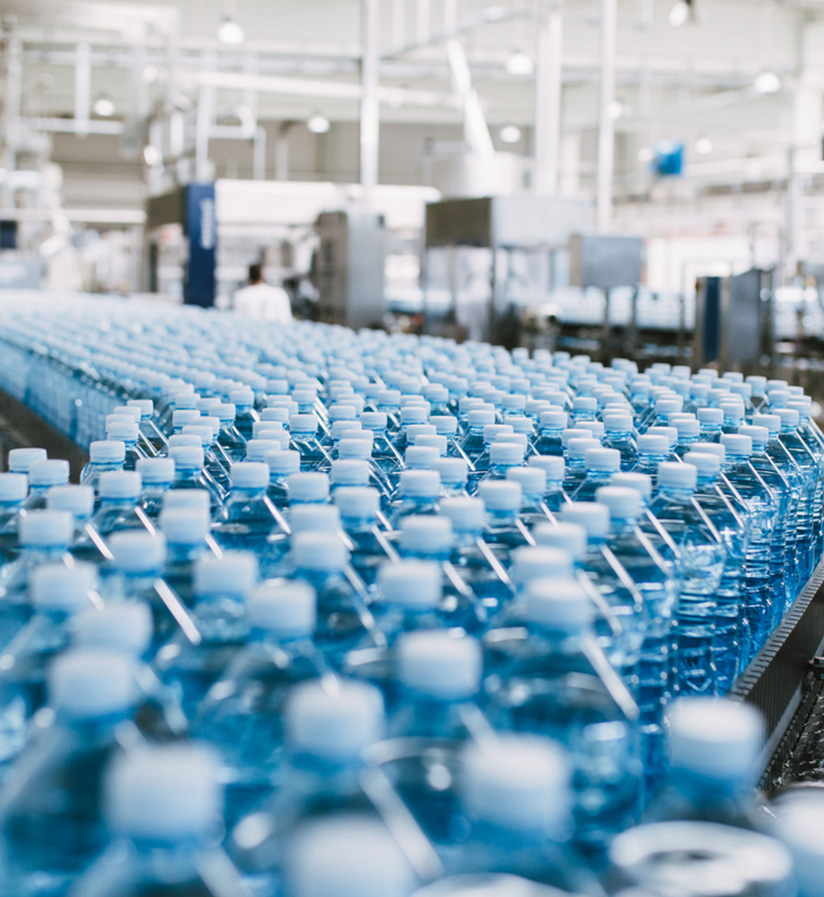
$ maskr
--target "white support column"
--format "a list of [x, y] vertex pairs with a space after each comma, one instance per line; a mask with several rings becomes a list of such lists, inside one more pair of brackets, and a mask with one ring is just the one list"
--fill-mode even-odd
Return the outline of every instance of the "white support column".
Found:
[[600, 232], [607, 232], [610, 225], [612, 210], [614, 160], [614, 121], [610, 113], [615, 91], [615, 67], [617, 20], [617, 0], [601, 0], [601, 76], [599, 106], [596, 209], [597, 227]]
[[80, 42], [76, 48], [75, 81], [74, 112], [76, 127], [76, 133], [79, 138], [88, 135], [91, 109], [91, 46], [86, 42]]
[[379, 101], [378, 97], [379, 77], [379, 0], [361, 0], [361, 83], [362, 89], [360, 105], [360, 179], [363, 192], [362, 201], [365, 209], [370, 208], [374, 189], [377, 185], [379, 174]]
[[534, 130], [534, 191], [542, 194], [557, 195], [559, 190], [559, 171], [561, 128], [562, 56], [562, 34], [563, 28], [561, 0], [539, 0], [536, 40], [536, 50]]

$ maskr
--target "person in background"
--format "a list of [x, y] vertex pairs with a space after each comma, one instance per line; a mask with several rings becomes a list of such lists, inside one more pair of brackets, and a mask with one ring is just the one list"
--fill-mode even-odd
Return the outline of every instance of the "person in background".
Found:
[[234, 294], [233, 307], [236, 313], [251, 318], [285, 324], [293, 322], [289, 296], [285, 289], [267, 284], [263, 278], [262, 265], [253, 263], [249, 268], [249, 285], [240, 289]]

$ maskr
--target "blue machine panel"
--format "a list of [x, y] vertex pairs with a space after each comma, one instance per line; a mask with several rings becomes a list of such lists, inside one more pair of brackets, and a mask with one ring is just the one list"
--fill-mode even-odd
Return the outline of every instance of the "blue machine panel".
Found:
[[210, 306], [214, 304], [216, 292], [216, 231], [215, 190], [214, 183], [192, 183], [185, 188], [185, 229], [189, 244], [189, 256], [184, 287], [184, 301], [188, 304]]

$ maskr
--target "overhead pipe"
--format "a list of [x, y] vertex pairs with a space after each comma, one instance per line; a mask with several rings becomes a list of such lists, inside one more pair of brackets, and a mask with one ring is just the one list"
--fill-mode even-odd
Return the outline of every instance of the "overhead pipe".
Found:
[[561, 0], [539, 0], [536, 36], [536, 51], [534, 129], [534, 190], [539, 194], [557, 195], [559, 191], [562, 81], [562, 42], [563, 20]]
[[617, 18], [617, 0], [601, 0], [601, 32], [600, 36], [601, 64], [601, 76], [599, 105], [596, 206], [596, 215], [597, 227], [600, 232], [608, 231], [612, 214], [614, 161], [614, 136], [615, 126], [611, 111], [611, 105], [615, 98], [615, 73]]
[[361, 0], [361, 86], [360, 109], [360, 181], [362, 189], [362, 204], [368, 210], [371, 206], [374, 190], [377, 186], [379, 173], [379, 138], [380, 116], [379, 91], [379, 0]]

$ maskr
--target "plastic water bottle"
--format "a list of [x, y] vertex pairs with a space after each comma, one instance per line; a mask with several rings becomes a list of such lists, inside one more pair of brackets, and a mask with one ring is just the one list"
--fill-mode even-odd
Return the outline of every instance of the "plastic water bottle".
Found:
[[697, 482], [697, 470], [693, 465], [676, 462], [662, 462], [658, 469], [658, 493], [651, 503], [650, 510], [669, 535], [669, 541], [662, 541], [657, 531], [645, 528], [650, 538], [664, 558], [674, 565], [681, 582], [681, 587], [676, 616], [677, 660], [677, 684], [682, 694], [712, 694], [716, 686], [716, 674], [713, 653], [716, 598], [726, 559], [726, 551], [718, 535], [710, 526], [694, 499]]
[[231, 468], [232, 490], [215, 520], [213, 531], [215, 538], [223, 548], [231, 550], [238, 549], [249, 550], [257, 554], [262, 577], [268, 576], [273, 564], [281, 559], [287, 537], [285, 522], [279, 512], [266, 498], [266, 491], [269, 484], [270, 468], [265, 462], [235, 462]]
[[301, 470], [305, 471], [320, 470], [328, 470], [331, 465], [331, 459], [317, 436], [318, 428], [318, 419], [313, 413], [305, 414], [294, 414], [290, 419], [290, 429], [292, 440], [292, 448], [300, 453], [301, 459]]
[[603, 418], [605, 429], [603, 448], [618, 450], [620, 454], [620, 464], [621, 470], [628, 471], [636, 467], [638, 454], [637, 444], [633, 434], [633, 421], [632, 412], [628, 409], [614, 409], [611, 405], [608, 411], [604, 411]]
[[596, 611], [585, 589], [575, 579], [538, 578], [529, 582], [513, 626], [494, 629], [485, 636], [486, 668], [486, 688], [497, 711], [500, 727], [550, 736], [568, 746], [573, 767], [573, 786], [575, 790], [575, 840], [589, 849], [601, 850], [612, 835], [624, 828], [638, 810], [641, 791], [641, 752], [637, 728], [638, 708], [604, 656], [591, 628]]
[[69, 462], [62, 459], [49, 459], [34, 462], [30, 465], [28, 473], [29, 493], [24, 505], [25, 511], [40, 510], [46, 508], [46, 494], [52, 486], [69, 484]]
[[564, 505], [560, 517], [561, 522], [581, 525], [587, 532], [587, 549], [580, 566], [602, 597], [609, 614], [601, 613], [595, 623], [595, 630], [600, 646], [633, 695], [638, 694], [638, 667], [641, 649], [648, 625], [648, 612], [641, 593], [607, 545], [610, 523], [610, 512], [607, 506], [594, 502], [575, 502]]
[[139, 530], [154, 531], [153, 525], [138, 504], [142, 485], [140, 474], [134, 471], [114, 471], [101, 473], [99, 481], [99, 506], [92, 519], [91, 523], [104, 539], [115, 533], [127, 530]]
[[89, 562], [99, 566], [104, 564], [111, 559], [111, 554], [103, 538], [91, 521], [94, 507], [94, 493], [91, 486], [68, 484], [70, 485], [52, 487], [47, 494], [47, 509], [52, 510], [68, 511], [72, 514], [74, 521], [74, 533], [70, 546], [71, 555], [76, 560]]
[[373, 640], [375, 630], [375, 621], [367, 606], [367, 594], [365, 586], [348, 566], [349, 554], [338, 533], [323, 532], [303, 532], [295, 535], [292, 544], [291, 558], [294, 578], [308, 583], [315, 588], [317, 595], [318, 618], [315, 643], [334, 668], [340, 668], [347, 651]]
[[593, 447], [586, 450], [584, 457], [584, 479], [575, 491], [571, 494], [571, 498], [576, 501], [590, 501], [594, 500], [596, 492], [600, 487], [608, 485], [612, 476], [621, 470], [621, 452], [617, 449]]
[[4, 648], [29, 617], [29, 609], [27, 600], [31, 576], [38, 567], [45, 563], [55, 563], [72, 564], [73, 560], [68, 552], [74, 529], [72, 514], [64, 511], [39, 510], [27, 512], [20, 520], [19, 530], [20, 552], [17, 558], [0, 569], [0, 589], [4, 598], [0, 610], [0, 651]]
[[[307, 824], [289, 843], [285, 867], [285, 893], [292, 897], [408, 897], [416, 886], [418, 879], [408, 859], [384, 824], [363, 813], [343, 813]], [[317, 863], [318, 857], [324, 857], [324, 863]]]
[[70, 897], [104, 897], [115, 893], [124, 897], [144, 897], [149, 894], [162, 894], [175, 897], [219, 897], [223, 894], [243, 894], [243, 888], [239, 873], [219, 847], [223, 798], [215, 760], [201, 745], [177, 744], [158, 746], [143, 746], [126, 756], [117, 758], [105, 779], [104, 802], [106, 830], [110, 833], [111, 843], [106, 851], [77, 882]]
[[289, 450], [280, 450], [273, 452], [267, 452], [264, 460], [269, 467], [269, 484], [267, 488], [267, 496], [274, 506], [281, 510], [285, 509], [289, 502], [288, 479], [291, 475], [300, 472], [300, 455], [297, 451]]
[[235, 405], [230, 403], [217, 403], [211, 407], [211, 415], [218, 418], [220, 427], [217, 439], [224, 451], [230, 462], [241, 461], [245, 455], [246, 447], [246, 440], [237, 428], [235, 423], [237, 410]]
[[619, 835], [610, 846], [611, 871], [609, 879], [612, 891], [624, 894], [656, 894], [674, 891], [687, 897], [744, 897], [751, 894], [787, 895], [794, 892], [791, 857], [786, 848], [776, 840], [759, 833], [715, 823], [681, 821], [653, 823], [636, 827]]
[[147, 456], [138, 444], [139, 434], [139, 424], [134, 420], [114, 420], [106, 427], [106, 441], [122, 441], [125, 447], [124, 470], [135, 470], [138, 462]]
[[211, 477], [207, 477], [204, 468], [204, 454], [202, 446], [189, 444], [185, 445], [177, 444], [169, 447], [169, 456], [173, 459], [175, 466], [175, 475], [172, 487], [175, 490], [189, 489], [194, 490], [206, 490], [210, 496], [210, 509], [213, 517], [217, 514], [223, 503], [223, 494], [217, 484]]
[[160, 512], [159, 521], [160, 530], [166, 541], [166, 559], [162, 577], [186, 605], [193, 602], [193, 585], [194, 567], [198, 558], [214, 551], [214, 545], [209, 538], [210, 524], [208, 501], [205, 508], [184, 508], [166, 507]]
[[508, 479], [500, 481], [487, 480], [479, 484], [477, 495], [483, 500], [486, 512], [484, 531], [484, 540], [491, 546], [496, 546], [501, 552], [502, 561], [508, 563], [508, 553], [522, 544], [530, 544], [533, 540], [520, 519], [519, 514], [522, 504], [523, 492], [520, 483]]
[[674, 701], [667, 710], [670, 771], [667, 786], [646, 811], [646, 821], [666, 821], [689, 820], [712, 822], [744, 828], [764, 829], [767, 817], [754, 800], [755, 787], [762, 771], [760, 760], [764, 745], [764, 722], [759, 712], [749, 705], [741, 702], [708, 698], [685, 698]]
[[272, 793], [284, 752], [283, 711], [291, 689], [295, 684], [323, 676], [327, 671], [324, 661], [312, 643], [316, 620], [316, 598], [313, 588], [303, 583], [272, 583], [259, 586], [248, 599], [247, 613], [251, 630], [249, 640], [206, 694], [196, 711], [192, 724], [192, 735], [212, 744], [219, 753], [223, 766], [227, 792], [226, 818], [229, 826]]
[[104, 847], [107, 834], [101, 816], [99, 797], [107, 765], [137, 735], [129, 720], [134, 709], [136, 692], [130, 659], [114, 653], [76, 650], [57, 658], [48, 672], [49, 705], [53, 712], [50, 723], [32, 733], [31, 755], [25, 754], [12, 767], [0, 792], [0, 848], [3, 854], [3, 890], [10, 894], [65, 893], [72, 881]]
[[726, 452], [723, 467], [726, 481], [745, 504], [748, 512], [748, 526], [749, 534], [744, 571], [745, 581], [745, 611], [749, 624], [752, 653], [758, 651], [770, 634], [776, 614], [774, 603], [783, 604], [783, 593], [772, 594], [770, 587], [772, 554], [781, 548], [773, 543], [773, 529], [779, 501], [749, 461], [752, 451], [752, 441], [750, 437], [738, 434], [723, 434], [720, 440]]
[[178, 632], [158, 651], [155, 662], [159, 675], [190, 719], [195, 707], [223, 672], [243, 644], [248, 634], [248, 623], [245, 612], [247, 599], [257, 584], [258, 572], [256, 558], [251, 552], [224, 552], [223, 557], [205, 556], [196, 559], [194, 573], [194, 604], [191, 610], [192, 626]]
[[743, 508], [743, 515], [718, 484], [721, 467], [720, 455], [691, 450], [683, 459], [697, 469], [696, 502], [714, 528], [725, 548], [726, 554], [723, 571], [716, 595], [716, 604], [713, 651], [717, 693], [724, 694], [729, 691], [735, 678], [743, 668], [751, 654], [749, 620], [744, 610], [746, 585], [745, 576], [746, 553], [750, 536], [747, 508]]
[[469, 745], [463, 753], [458, 777], [463, 823], [468, 836], [452, 851], [443, 850], [446, 873], [511, 873], [573, 893], [591, 893], [598, 888], [593, 876], [568, 845], [572, 801], [569, 764], [560, 746], [548, 739], [536, 736], [511, 734], [488, 739], [481, 744]]
[[164, 458], [144, 458], [139, 460], [134, 469], [140, 474], [142, 486], [139, 501], [140, 506], [148, 518], [153, 521], [157, 519], [160, 513], [165, 492], [173, 486], [175, 471], [174, 460], [170, 457]]
[[17, 556], [19, 549], [19, 532], [20, 516], [28, 491], [28, 480], [25, 473], [0, 473], [0, 569]]
[[46, 563], [36, 568], [31, 575], [30, 591], [33, 615], [5, 648], [0, 683], [0, 763], [6, 764], [18, 754], [25, 744], [31, 718], [46, 702], [46, 668], [54, 656], [66, 648], [70, 642], [73, 617], [93, 606], [92, 601], [101, 602], [97, 593], [97, 574], [94, 565], [79, 563], [73, 566]]
[[789, 850], [792, 859], [794, 883], [797, 887], [798, 897], [822, 897], [822, 868], [824, 868], [824, 858], [818, 837], [824, 817], [824, 807], [819, 794], [806, 792], [802, 794], [782, 796], [778, 809], [775, 834]]
[[342, 527], [351, 543], [350, 554], [350, 563], [368, 589], [374, 586], [379, 567], [385, 560], [397, 560], [397, 553], [378, 524], [378, 517], [380, 513], [380, 496], [378, 490], [372, 487], [351, 487], [338, 487], [334, 497], [335, 504], [339, 510]]
[[47, 453], [46, 449], [38, 447], [21, 447], [8, 450], [7, 460], [9, 472], [28, 475], [29, 470], [33, 463], [48, 459]]
[[400, 473], [397, 495], [392, 504], [390, 516], [390, 521], [393, 527], [397, 528], [401, 519], [407, 515], [437, 514], [440, 491], [440, 476], [435, 470], [405, 470]]
[[102, 473], [112, 471], [123, 470], [126, 454], [126, 448], [124, 442], [109, 440], [93, 441], [89, 447], [89, 462], [84, 466], [80, 476], [80, 484], [92, 486], [97, 496], [99, 488], [99, 478]]

